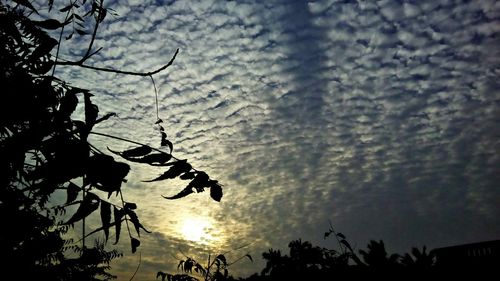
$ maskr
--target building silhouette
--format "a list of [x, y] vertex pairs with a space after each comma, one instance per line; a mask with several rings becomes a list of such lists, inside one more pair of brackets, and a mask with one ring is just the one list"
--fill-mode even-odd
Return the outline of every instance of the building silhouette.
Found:
[[489, 241], [438, 248], [434, 249], [430, 252], [436, 256], [436, 267], [444, 269], [454, 269], [462, 271], [471, 270], [482, 270], [498, 268], [500, 267], [500, 240], [492, 240], [494, 241]]

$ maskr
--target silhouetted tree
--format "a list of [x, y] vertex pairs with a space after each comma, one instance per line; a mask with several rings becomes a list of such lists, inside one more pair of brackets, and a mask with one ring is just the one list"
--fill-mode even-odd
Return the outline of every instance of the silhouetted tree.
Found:
[[[106, 272], [112, 259], [121, 256], [115, 251], [106, 251], [104, 245], [108, 241], [110, 227], [115, 229], [115, 244], [119, 241], [122, 223], [126, 222], [132, 253], [140, 246], [140, 230], [147, 232], [136, 213], [137, 205], [124, 199], [121, 188], [130, 169], [128, 164], [117, 161], [88, 142], [89, 133], [113, 138], [135, 144], [134, 148], [114, 153], [127, 160], [165, 168], [166, 172], [151, 181], [179, 178], [190, 181], [188, 185], [176, 195], [164, 198], [177, 199], [208, 188], [213, 199], [220, 202], [222, 195], [222, 187], [204, 172], [195, 169], [185, 160], [177, 159], [172, 155], [173, 145], [168, 139], [157, 112], [156, 125], [160, 131], [160, 148], [156, 148], [118, 137], [92, 131], [95, 125], [112, 117], [114, 113], [101, 115], [90, 91], [72, 86], [54, 75], [56, 66], [77, 67], [94, 70], [149, 77], [165, 69], [172, 64], [178, 51], [167, 64], [154, 71], [144, 73], [95, 67], [86, 64], [87, 60], [101, 49], [94, 50], [93, 45], [99, 25], [112, 10], [105, 8], [103, 0], [69, 0], [66, 6], [56, 9], [49, 0], [43, 8], [48, 8], [48, 14], [40, 15], [40, 8], [25, 0], [0, 1], [0, 84], [2, 88], [0, 112], [0, 220], [2, 227], [0, 234], [0, 252], [3, 256], [2, 276], [8, 279], [25, 280], [91, 280], [114, 278]], [[89, 43], [81, 58], [75, 61], [63, 61], [58, 58], [65, 27], [68, 41], [74, 36], [87, 36]], [[103, 226], [86, 233], [85, 219], [98, 210]], [[75, 241], [67, 235], [75, 223], [83, 223], [83, 232], [80, 241]], [[104, 238], [91, 247], [85, 244], [85, 238], [97, 232], [104, 232]], [[101, 196], [102, 192], [120, 196], [121, 204], [113, 204]], [[56, 191], [66, 193], [66, 202], [58, 205], [52, 200]], [[83, 106], [83, 120], [76, 119], [73, 113], [78, 106]], [[67, 219], [63, 219], [70, 206], [77, 206], [76, 211]], [[93, 24], [93, 33], [85, 32], [85, 23]], [[130, 231], [129, 223], [136, 229], [136, 235]], [[63, 21], [56, 19], [59, 13], [65, 17]], [[54, 31], [59, 33], [59, 39], [53, 38]]]
[[282, 256], [281, 251], [279, 250], [275, 250], [271, 248], [267, 251], [269, 252], [264, 252], [262, 255], [263, 259], [266, 260], [266, 264], [264, 269], [262, 270], [261, 274], [264, 275], [279, 275], [283, 274], [286, 269], [286, 267], [288, 263], [288, 257], [286, 256]]
[[388, 255], [385, 248], [384, 242], [381, 240], [378, 242], [371, 240], [369, 244], [367, 245], [368, 251], [361, 250], [359, 251], [362, 256], [365, 263], [372, 268], [381, 269], [397, 266], [399, 258], [401, 257], [397, 254], [393, 254], [389, 256]]
[[408, 253], [407, 253], [402, 257], [401, 262], [403, 265], [413, 269], [417, 269], [421, 270], [425, 269], [429, 269], [435, 265], [435, 257], [434, 253], [427, 253], [426, 251], [426, 247], [424, 246], [421, 252], [418, 248], [413, 247], [411, 251], [412, 256]]
[[[328, 280], [335, 276], [343, 276], [349, 272], [349, 261], [350, 253], [343, 253], [335, 250], [314, 246], [310, 242], [299, 239], [290, 242], [288, 246], [290, 250], [289, 255], [282, 255], [280, 250], [276, 250], [270, 249], [261, 255], [266, 261], [266, 267], [261, 271], [261, 276], [270, 278], [272, 280], [283, 280], [287, 279], [294, 280]], [[350, 247], [347, 241], [343, 242]]]

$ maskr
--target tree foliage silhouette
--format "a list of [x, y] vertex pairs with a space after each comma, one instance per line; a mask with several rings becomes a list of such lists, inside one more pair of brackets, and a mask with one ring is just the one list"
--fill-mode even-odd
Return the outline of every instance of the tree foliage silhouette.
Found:
[[436, 258], [434, 253], [427, 253], [426, 251], [426, 247], [424, 246], [421, 252], [418, 248], [414, 247], [413, 247], [411, 251], [411, 255], [407, 252], [401, 259], [401, 263], [406, 266], [411, 268], [418, 269], [428, 269], [434, 266], [435, 264]]
[[273, 280], [284, 280], [288, 279], [301, 280], [324, 280], [333, 274], [344, 274], [350, 268], [348, 263], [350, 254], [344, 253], [342, 249], [340, 251], [314, 246], [310, 242], [299, 239], [291, 241], [288, 245], [289, 249], [289, 255], [282, 255], [280, 250], [270, 249], [262, 254], [262, 256], [266, 262], [265, 268], [262, 270], [261, 275], [266, 276]]
[[403, 258], [397, 254], [388, 255], [383, 241], [370, 241], [366, 250], [358, 250], [363, 260], [361, 260], [357, 255], [344, 234], [335, 231], [330, 223], [330, 228], [324, 235], [325, 239], [333, 237], [338, 244], [337, 249], [329, 249], [316, 246], [307, 241], [293, 240], [288, 244], [289, 254], [282, 254], [281, 250], [270, 249], [261, 255], [266, 263], [260, 274], [255, 274], [243, 280], [328, 280], [347, 278], [395, 278], [399, 279], [412, 276], [427, 277], [438, 276], [434, 274], [441, 273], [435, 266], [435, 254], [426, 252], [426, 247], [421, 251], [417, 248], [412, 248], [411, 255], [407, 253]]
[[208, 254], [207, 264], [204, 266], [194, 259], [183, 254], [186, 259], [180, 259], [177, 269], [186, 274], [172, 274], [159, 271], [156, 277], [157, 279], [161, 277], [162, 281], [166, 280], [197, 280], [199, 279], [189, 275], [195, 273], [202, 277], [206, 281], [217, 281], [234, 280], [229, 274], [229, 267], [241, 261], [242, 259], [247, 258], [253, 263], [253, 257], [248, 253], [244, 254], [230, 263], [226, 257], [226, 254], [232, 251], [230, 251], [220, 254], [219, 254], [212, 259], [212, 255]]
[[[2, 276], [24, 280], [34, 279], [49, 280], [92, 280], [114, 278], [107, 272], [111, 260], [122, 255], [115, 251], [105, 250], [105, 244], [109, 238], [110, 229], [114, 229], [115, 244], [119, 242], [123, 222], [125, 222], [133, 254], [140, 245], [140, 231], [149, 232], [144, 226], [136, 213], [137, 205], [124, 199], [122, 188], [130, 169], [128, 164], [116, 160], [89, 143], [88, 136], [92, 134], [122, 140], [138, 146], [121, 152], [111, 151], [127, 161], [165, 167], [167, 171], [151, 181], [179, 178], [190, 181], [188, 185], [176, 195], [164, 198], [177, 199], [209, 188], [211, 197], [216, 201], [220, 201], [223, 195], [221, 185], [202, 171], [196, 170], [185, 159], [177, 159], [172, 155], [173, 145], [161, 124], [156, 101], [157, 116], [156, 125], [160, 131], [160, 147], [156, 148], [123, 138], [93, 131], [95, 125], [112, 117], [114, 113], [101, 114], [89, 90], [78, 88], [55, 76], [56, 67], [79, 67], [91, 70], [150, 77], [154, 85], [153, 75], [169, 67], [178, 53], [178, 49], [169, 62], [156, 70], [145, 73], [96, 67], [87, 64], [87, 60], [98, 52], [93, 46], [99, 25], [113, 10], [104, 6], [104, 0], [69, 0], [67, 6], [56, 8], [51, 0], [42, 7], [34, 7], [29, 1], [15, 0], [10, 2], [0, 2], [0, 83], [3, 92], [0, 108], [0, 219], [3, 229], [0, 235], [0, 252], [5, 256]], [[72, 61], [58, 59], [60, 48], [64, 43], [63, 34], [66, 40], [88, 38], [89, 43], [80, 59]], [[92, 214], [100, 218], [102, 226], [87, 233], [84, 221]], [[69, 238], [68, 233], [76, 223], [82, 223], [83, 229], [80, 240]], [[85, 238], [99, 232], [104, 234], [103, 240], [99, 240], [90, 248], [85, 243]], [[59, 192], [66, 192], [66, 201], [60, 204], [51, 199]], [[113, 193], [120, 197], [121, 204], [113, 204], [108, 200]], [[84, 113], [81, 121], [73, 114], [80, 105]], [[85, 25], [93, 24], [93, 32], [88, 32]], [[76, 212], [68, 213], [70, 206], [76, 206]], [[59, 39], [52, 38], [53, 32], [59, 32]], [[130, 223], [137, 234], [131, 234]], [[107, 198], [102, 198], [101, 192], [107, 193]]]
[[384, 242], [381, 239], [379, 242], [371, 240], [369, 244], [367, 245], [368, 251], [360, 250], [360, 254], [362, 255], [364, 262], [368, 265], [373, 268], [385, 268], [397, 265], [400, 258], [399, 254], [391, 254], [389, 257], [385, 248]]

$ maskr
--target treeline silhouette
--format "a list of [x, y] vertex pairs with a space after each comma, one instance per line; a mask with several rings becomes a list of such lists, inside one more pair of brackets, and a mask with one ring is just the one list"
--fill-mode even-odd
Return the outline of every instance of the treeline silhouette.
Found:
[[454, 277], [472, 276], [477, 280], [497, 273], [500, 262], [500, 240], [440, 248], [429, 251], [424, 245], [421, 249], [413, 247], [410, 252], [402, 255], [398, 254], [389, 254], [382, 240], [376, 241], [372, 239], [364, 249], [356, 251], [347, 240], [344, 234], [335, 232], [332, 226], [325, 234], [325, 238], [332, 237], [337, 241], [338, 245], [337, 249], [330, 249], [314, 245], [310, 242], [299, 239], [291, 241], [288, 245], [288, 254], [284, 254], [281, 250], [271, 249], [261, 254], [265, 262], [265, 266], [261, 271], [246, 278], [235, 278], [228, 274], [226, 262], [224, 274], [217, 270], [215, 274], [207, 274], [207, 270], [195, 261], [190, 259], [193, 263], [187, 268], [184, 263], [180, 263], [179, 267], [183, 274], [166, 274], [160, 271], [157, 276], [169, 281], [184, 280], [196, 280], [197, 278], [186, 274], [193, 274], [193, 270], [205, 280], [215, 281], [228, 280], [266, 281], [273, 280], [312, 280], [361, 279], [373, 279], [377, 278], [402, 280], [415, 279], [438, 279], [449, 280]]

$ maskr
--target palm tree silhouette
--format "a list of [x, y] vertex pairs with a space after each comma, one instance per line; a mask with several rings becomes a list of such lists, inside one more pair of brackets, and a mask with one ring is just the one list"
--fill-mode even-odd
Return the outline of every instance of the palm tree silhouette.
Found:
[[367, 247], [369, 252], [362, 250], [359, 251], [362, 256], [365, 263], [369, 266], [373, 268], [385, 268], [397, 265], [400, 258], [399, 254], [393, 254], [388, 257], [383, 241], [381, 240], [378, 242], [371, 240]]
[[406, 266], [410, 268], [423, 269], [427, 269], [432, 267], [435, 263], [435, 254], [431, 252], [432, 253], [426, 253], [426, 248], [424, 245], [422, 251], [421, 251], [417, 248], [412, 248], [411, 255], [412, 253], [413, 257], [408, 253], [405, 254], [401, 260], [401, 263]]

